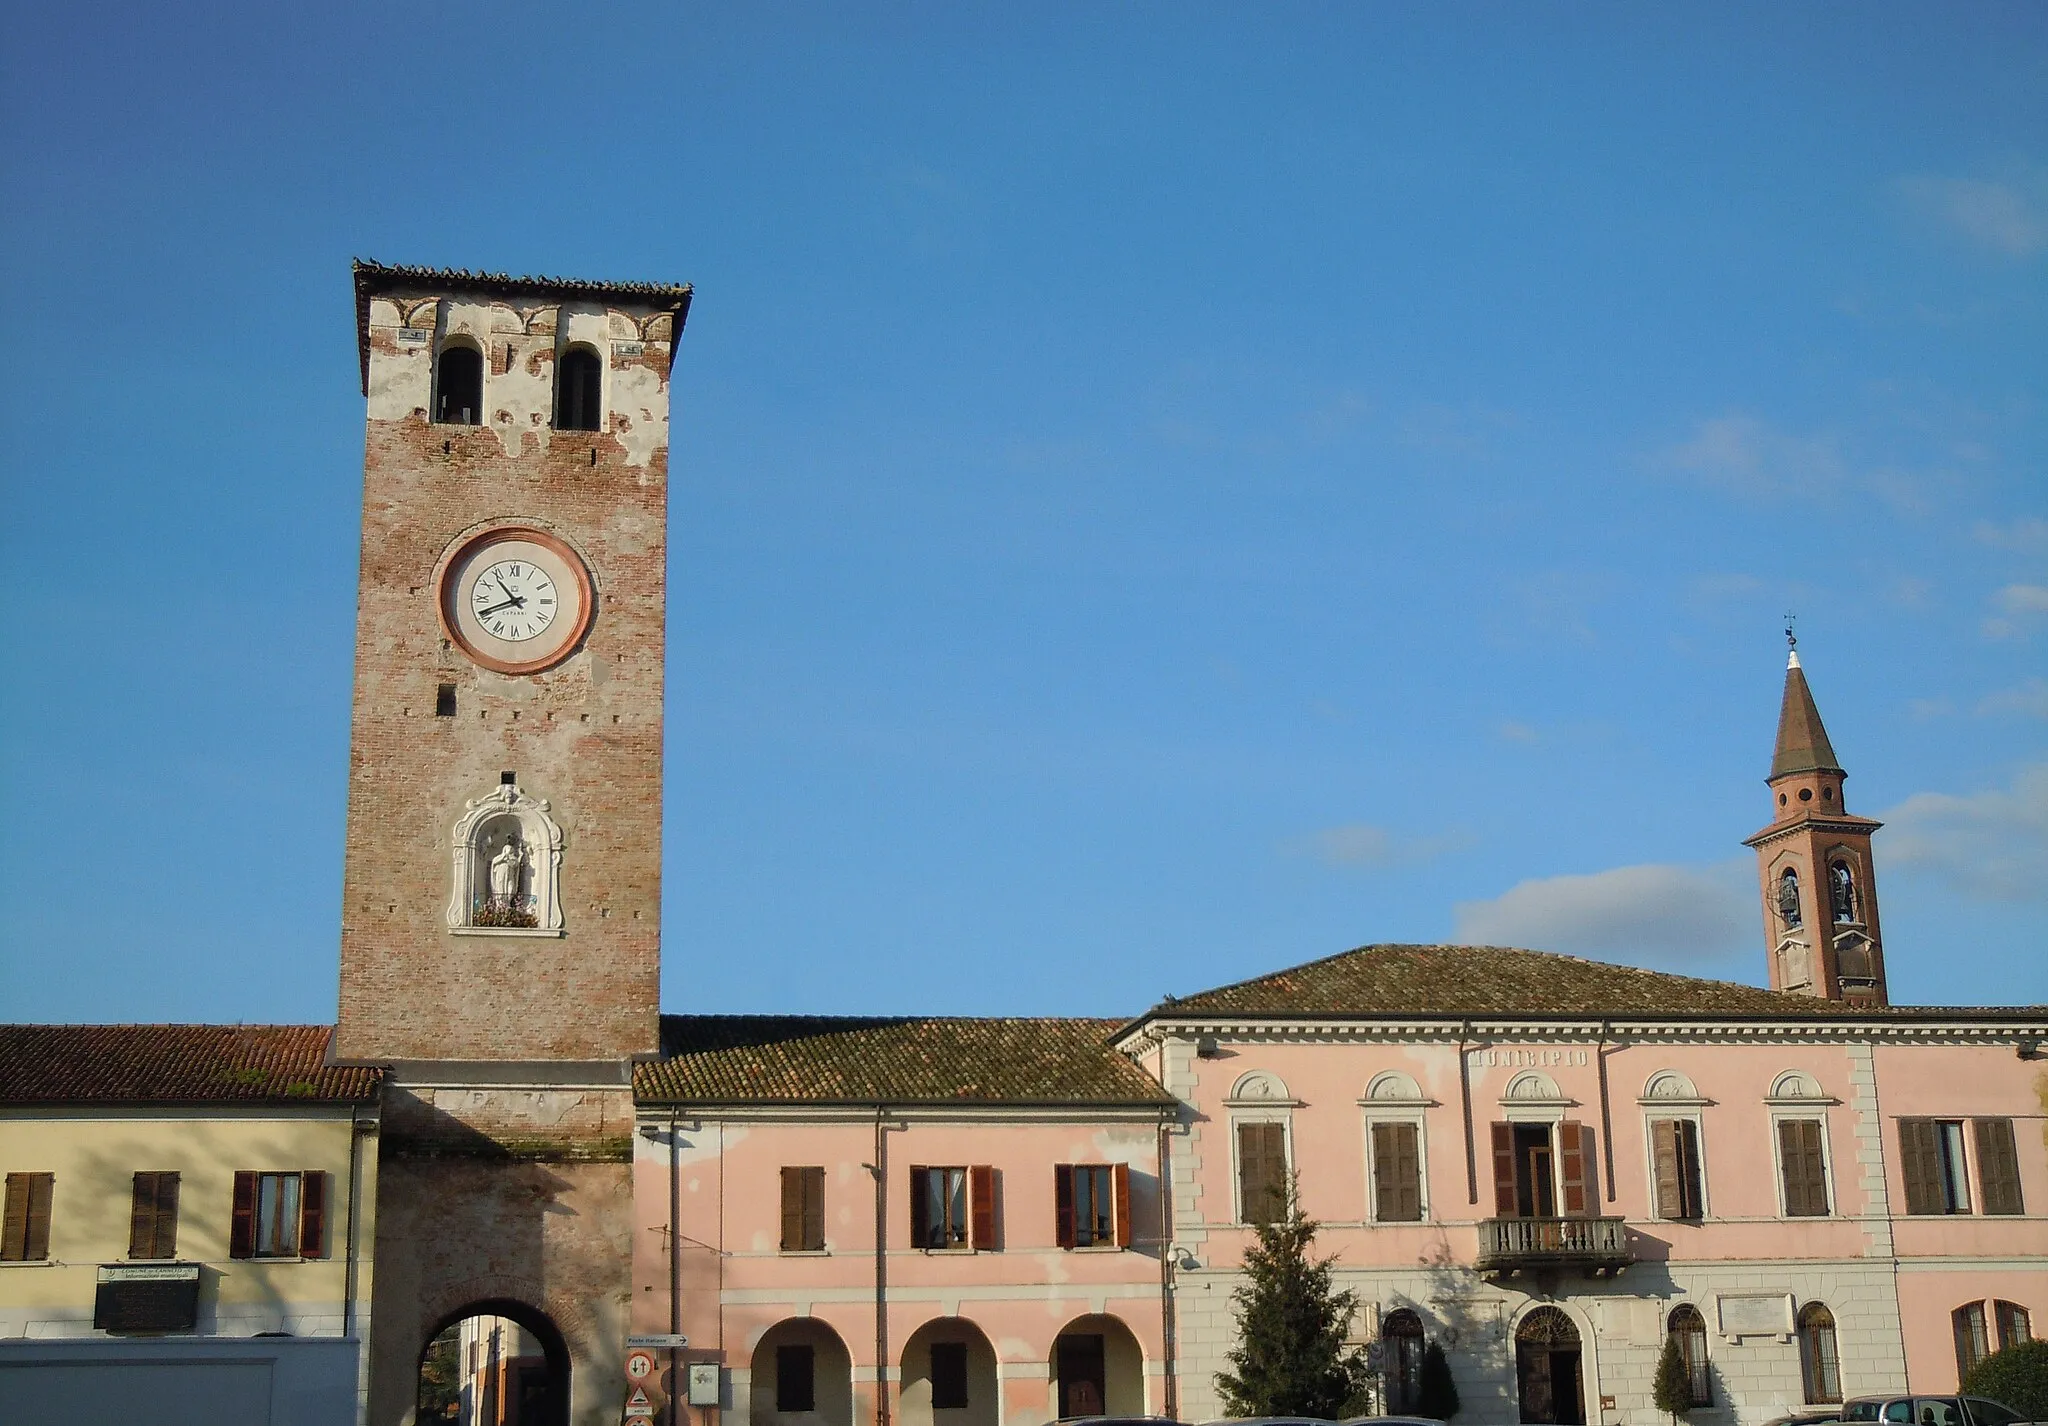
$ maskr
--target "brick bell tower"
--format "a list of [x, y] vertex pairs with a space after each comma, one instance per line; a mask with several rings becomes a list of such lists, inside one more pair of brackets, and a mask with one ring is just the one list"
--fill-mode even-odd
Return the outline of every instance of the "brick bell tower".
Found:
[[1847, 813], [1842, 789], [1847, 774], [1838, 764], [1788, 629], [1789, 656], [1774, 757], [1768, 783], [1774, 799], [1774, 821], [1744, 842], [1757, 851], [1772, 989], [1859, 1004], [1889, 1004], [1870, 841], [1882, 823]]
[[356, 262], [353, 278], [367, 429], [335, 1058], [390, 1066], [381, 1124], [369, 1421], [390, 1426], [410, 1418], [425, 1344], [482, 1302], [518, 1322], [547, 1349], [547, 1378], [529, 1383], [526, 1419], [580, 1423], [614, 1419], [630, 1283], [632, 1062], [657, 1050], [669, 370], [691, 301], [690, 287], [513, 277]]

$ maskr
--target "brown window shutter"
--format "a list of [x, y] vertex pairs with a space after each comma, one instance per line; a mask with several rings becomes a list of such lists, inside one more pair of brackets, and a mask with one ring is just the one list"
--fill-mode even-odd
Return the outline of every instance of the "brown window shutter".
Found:
[[153, 1256], [170, 1260], [177, 1256], [177, 1239], [180, 1175], [176, 1172], [164, 1172], [157, 1175], [155, 1248]]
[[1374, 1166], [1374, 1215], [1377, 1221], [1394, 1221], [1396, 1196], [1393, 1183], [1392, 1160], [1394, 1152], [1392, 1142], [1394, 1125], [1377, 1123], [1371, 1126], [1372, 1146]]
[[803, 1169], [803, 1244], [806, 1250], [817, 1251], [825, 1248], [825, 1170], [821, 1165]]
[[1073, 1166], [1069, 1164], [1055, 1164], [1054, 1169], [1054, 1204], [1056, 1245], [1063, 1249], [1070, 1249], [1076, 1246], [1074, 1215]]
[[1983, 1212], [1988, 1215], [2018, 1215], [2024, 1213], [2023, 1198], [2012, 1120], [2004, 1118], [1973, 1120], [1973, 1133], [1979, 1168], [1980, 1190], [1983, 1202]]
[[1269, 1123], [1239, 1124], [1240, 1180], [1241, 1213], [1244, 1222], [1256, 1224], [1280, 1221], [1285, 1216], [1287, 1180], [1284, 1125]]
[[53, 1173], [29, 1173], [25, 1251], [26, 1260], [46, 1260], [49, 1255], [49, 1238], [54, 1178]]
[[1829, 1212], [1820, 1138], [1822, 1124], [1816, 1120], [1782, 1120], [1780, 1124], [1780, 1143], [1787, 1212], [1789, 1216], [1827, 1216]]
[[1907, 1213], [1911, 1215], [1943, 1213], [1943, 1191], [1936, 1122], [1926, 1119], [1900, 1119], [1897, 1125]]
[[971, 1226], [970, 1246], [979, 1251], [994, 1251], [997, 1247], [997, 1202], [996, 1173], [992, 1166], [978, 1165], [969, 1169], [969, 1206]]
[[1421, 1221], [1419, 1162], [1416, 1127], [1410, 1124], [1378, 1123], [1372, 1126], [1373, 1139], [1375, 1215], [1378, 1221]]
[[1395, 1221], [1419, 1222], [1422, 1218], [1421, 1170], [1418, 1126], [1411, 1124], [1392, 1125], [1398, 1170], [1396, 1214]]
[[781, 1205], [781, 1250], [795, 1251], [803, 1248], [804, 1207], [803, 1200], [804, 1169], [785, 1166], [780, 1169]]
[[1690, 1120], [1674, 1121], [1677, 1157], [1680, 1215], [1684, 1219], [1697, 1219], [1703, 1216], [1703, 1181], [1697, 1123]]
[[1566, 1120], [1560, 1127], [1560, 1173], [1563, 1195], [1563, 1211], [1566, 1216], [1585, 1216], [1588, 1212], [1588, 1178], [1590, 1135], [1585, 1125]]
[[0, 1220], [0, 1260], [19, 1261], [25, 1259], [27, 1210], [27, 1173], [8, 1173], [5, 1179], [4, 1202], [4, 1220]]
[[128, 1254], [130, 1258], [139, 1259], [155, 1258], [156, 1192], [156, 1174], [149, 1172], [134, 1172], [132, 1181], [130, 1240]]
[[1112, 1174], [1115, 1220], [1115, 1241], [1120, 1248], [1130, 1248], [1133, 1242], [1133, 1233], [1131, 1217], [1130, 1172], [1128, 1164], [1119, 1163], [1112, 1166]]
[[1491, 1127], [1491, 1142], [1494, 1167], [1495, 1209], [1497, 1217], [1509, 1218], [1518, 1216], [1517, 1191], [1517, 1166], [1515, 1160], [1513, 1126], [1507, 1123], [1493, 1123]]
[[251, 1171], [237, 1171], [234, 1176], [231, 1219], [230, 1258], [250, 1258], [254, 1256], [255, 1238], [255, 1218], [258, 1175]]
[[911, 1236], [913, 1245], [919, 1248], [930, 1247], [930, 1228], [928, 1208], [928, 1185], [929, 1169], [923, 1166], [914, 1166], [909, 1169]]
[[1653, 1158], [1655, 1174], [1655, 1200], [1657, 1217], [1665, 1219], [1680, 1219], [1685, 1217], [1680, 1175], [1678, 1121], [1663, 1119], [1652, 1121]]
[[322, 1258], [327, 1256], [326, 1237], [326, 1208], [328, 1175], [324, 1171], [311, 1170], [301, 1172], [301, 1198], [299, 1254], [302, 1258]]

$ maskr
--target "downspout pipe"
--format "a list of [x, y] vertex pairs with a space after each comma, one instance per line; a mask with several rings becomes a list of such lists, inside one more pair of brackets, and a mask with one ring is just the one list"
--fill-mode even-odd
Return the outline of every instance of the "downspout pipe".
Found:
[[343, 1338], [353, 1338], [355, 1334], [356, 1301], [358, 1278], [358, 1257], [357, 1226], [360, 1186], [361, 1139], [362, 1133], [358, 1107], [351, 1104], [349, 1136], [349, 1182], [345, 1233], [346, 1237]]
[[887, 1240], [887, 1168], [884, 1106], [877, 1104], [875, 1108], [874, 1147], [875, 1209], [875, 1241], [874, 1258], [876, 1390], [875, 1407], [876, 1426], [889, 1426], [891, 1417], [888, 1388], [889, 1356], [886, 1262]]
[[1171, 1175], [1171, 1145], [1172, 1123], [1178, 1115], [1178, 1106], [1173, 1111], [1162, 1111], [1158, 1132], [1158, 1171], [1159, 1175], [1162, 1341], [1164, 1359], [1163, 1414], [1170, 1420], [1178, 1420], [1177, 1339], [1175, 1286], [1176, 1262], [1176, 1238]]
[[[679, 1134], [679, 1114], [672, 1108], [669, 1124], [669, 1235], [669, 1305], [668, 1330], [671, 1335], [681, 1334], [681, 1268]], [[669, 1350], [669, 1390], [667, 1408], [668, 1426], [682, 1426], [683, 1370], [679, 1350], [672, 1345]]]

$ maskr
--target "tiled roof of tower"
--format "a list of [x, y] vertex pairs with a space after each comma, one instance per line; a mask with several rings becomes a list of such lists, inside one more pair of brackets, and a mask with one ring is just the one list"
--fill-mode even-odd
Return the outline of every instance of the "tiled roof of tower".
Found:
[[300, 1102], [359, 1103], [373, 1100], [382, 1074], [378, 1069], [331, 1067], [324, 1062], [333, 1027], [321, 1025], [9, 1025], [0, 1025], [0, 1105]]
[[1238, 983], [1163, 1002], [1146, 1017], [1196, 1015], [1311, 1015], [1321, 1017], [1593, 1016], [1635, 1018], [1815, 1020], [1913, 1016], [2039, 1018], [2043, 1008], [1869, 1007], [1531, 950], [1485, 946], [1386, 944], [1370, 945]]
[[663, 1059], [637, 1069], [635, 1095], [642, 1103], [1154, 1106], [1172, 1102], [1155, 1081], [1107, 1043], [1120, 1021], [1092, 1018], [823, 1017], [803, 1016], [664, 1016], [662, 1020]]
[[359, 354], [367, 387], [369, 342], [368, 323], [370, 297], [381, 292], [416, 288], [512, 297], [539, 297], [623, 301], [676, 311], [676, 337], [680, 337], [694, 291], [690, 284], [610, 281], [480, 272], [407, 265], [389, 265], [355, 258], [352, 263], [358, 322]]
[[1795, 653], [1789, 659], [1770, 779], [1793, 773], [1813, 771], [1842, 771], [1825, 729], [1809, 686]]

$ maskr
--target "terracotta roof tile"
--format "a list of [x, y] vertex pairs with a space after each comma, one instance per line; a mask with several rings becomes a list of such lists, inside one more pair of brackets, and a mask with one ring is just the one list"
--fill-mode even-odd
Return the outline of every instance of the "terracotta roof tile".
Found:
[[1762, 989], [1750, 985], [1670, 974], [1546, 952], [1487, 946], [1384, 944], [1370, 946], [1160, 1004], [1151, 1015], [1240, 1014], [1355, 1016], [1580, 1015], [1660, 1017], [1794, 1019], [1862, 1018], [1899, 1013]]
[[334, 1068], [324, 1062], [333, 1027], [256, 1025], [11, 1025], [0, 1025], [0, 1104], [126, 1103], [367, 1102], [376, 1096], [381, 1071], [370, 1068]]
[[634, 1085], [642, 1103], [1152, 1105], [1172, 1102], [1151, 1078], [1107, 1043], [1119, 1021], [1090, 1018], [829, 1017], [823, 1016], [662, 1016], [663, 1060], [640, 1067]]

